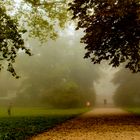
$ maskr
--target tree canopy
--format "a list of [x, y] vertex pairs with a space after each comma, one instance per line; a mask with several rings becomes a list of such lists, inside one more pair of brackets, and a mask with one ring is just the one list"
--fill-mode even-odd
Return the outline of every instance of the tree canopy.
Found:
[[51, 1], [33, 0], [21, 0], [17, 1], [13, 0], [2, 0], [4, 1], [0, 1], [0, 61], [0, 71], [7, 63], [7, 70], [11, 72], [14, 77], [18, 78], [13, 65], [19, 52], [23, 52], [28, 54], [31, 55], [31, 53], [29, 49], [25, 44], [25, 39], [30, 37], [37, 38], [41, 41], [44, 42], [49, 38], [54, 39], [58, 36], [58, 27], [63, 28], [66, 21], [68, 17], [66, 5], [68, 3], [64, 0], [60, 1], [55, 0]]
[[[139, 45], [140, 35], [140, 0], [73, 0], [70, 4], [69, 10], [73, 12], [73, 20], [76, 20], [77, 24], [77, 29], [84, 29], [85, 35], [81, 38], [81, 42], [86, 44], [85, 48], [87, 51], [85, 54], [85, 58], [91, 58], [91, 60], [94, 64], [99, 63], [104, 60], [110, 61], [108, 63], [114, 67], [118, 67], [121, 63], [125, 63], [125, 67], [129, 69], [134, 72], [140, 72], [140, 49]], [[13, 76], [17, 76], [13, 66], [15, 59], [18, 54], [19, 50], [28, 54], [31, 55], [31, 54], [28, 48], [26, 48], [25, 42], [25, 38], [31, 38], [29, 37], [39, 38], [43, 43], [49, 38], [56, 39], [58, 35], [58, 27], [63, 28], [66, 22], [70, 17], [68, 13], [68, 4], [71, 0], [52, 0], [48, 1], [44, 0], [4, 0], [0, 2], [0, 33], [1, 31], [0, 40], [1, 48], [0, 50], [1, 54], [0, 63], [1, 69], [5, 64], [8, 64], [8, 68], [7, 70], [11, 72]]]
[[74, 0], [70, 5], [69, 9], [73, 11], [73, 17], [72, 19], [76, 20], [78, 22], [76, 30], [77, 29], [84, 29], [85, 34], [83, 38], [82, 37], [81, 42], [86, 44], [85, 48], [87, 51], [85, 55], [85, 58], [90, 58], [93, 63], [99, 63], [104, 60], [108, 60], [110, 65], [114, 67], [118, 67], [121, 63], [125, 63], [125, 67], [130, 69], [131, 71], [135, 72], [139, 72], [140, 70], [140, 1], [138, 0]]
[[[20, 49], [26, 51], [24, 52], [30, 55], [30, 51], [24, 46], [24, 42], [21, 36], [21, 33], [23, 33], [23, 31], [18, 31], [17, 25], [15, 21], [9, 16], [6, 13], [6, 11], [4, 7], [0, 6], [0, 60], [2, 61], [6, 60], [8, 63], [8, 68], [7, 70], [11, 72], [13, 76], [16, 76], [15, 70], [14, 70], [12, 62], [13, 64], [17, 55], [17, 53]], [[0, 70], [1, 70], [3, 66], [2, 64], [4, 63], [1, 63], [0, 66]]]

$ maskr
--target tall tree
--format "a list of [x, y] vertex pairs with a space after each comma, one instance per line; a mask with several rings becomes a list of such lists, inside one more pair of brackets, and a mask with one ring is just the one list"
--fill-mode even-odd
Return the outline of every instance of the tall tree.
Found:
[[41, 41], [45, 42], [48, 38], [55, 39], [57, 38], [58, 27], [59, 27], [63, 28], [66, 21], [68, 17], [67, 10], [67, 3], [65, 0], [61, 1], [54, 0], [48, 2], [44, 0], [18, 0], [20, 1], [12, 0], [2, 0], [4, 1], [0, 1], [0, 61], [0, 71], [7, 63], [7, 70], [11, 72], [14, 77], [18, 78], [13, 65], [20, 50], [30, 55], [32, 54], [25, 44], [25, 38], [33, 37], [37, 38]]
[[74, 0], [70, 5], [69, 9], [73, 11], [73, 17], [72, 19], [76, 20], [78, 22], [76, 30], [77, 29], [84, 29], [85, 34], [81, 41], [82, 42], [86, 44], [85, 48], [87, 51], [85, 55], [85, 58], [91, 58], [91, 60], [95, 65], [95, 63], [99, 63], [104, 60], [109, 60], [109, 64], [113, 66], [114, 67], [118, 67], [120, 64], [125, 62], [125, 67], [130, 69], [131, 71], [135, 72], [139, 72], [140, 70], [140, 1], [138, 0]]

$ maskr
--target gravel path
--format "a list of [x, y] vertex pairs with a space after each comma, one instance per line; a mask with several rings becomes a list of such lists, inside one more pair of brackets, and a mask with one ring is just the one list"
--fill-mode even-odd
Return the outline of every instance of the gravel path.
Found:
[[31, 139], [32, 140], [140, 140], [140, 117], [129, 113], [117, 108], [97, 108], [77, 118], [68, 121], [50, 130]]

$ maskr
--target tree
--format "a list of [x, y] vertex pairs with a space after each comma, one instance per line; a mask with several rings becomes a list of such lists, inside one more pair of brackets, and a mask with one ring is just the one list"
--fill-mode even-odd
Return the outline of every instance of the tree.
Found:
[[31, 53], [29, 49], [25, 44], [25, 38], [36, 37], [34, 38], [39, 38], [40, 41], [45, 42], [48, 38], [55, 39], [57, 38], [58, 34], [58, 29], [56, 28], [60, 27], [63, 28], [66, 21], [68, 17], [67, 10], [66, 11], [67, 4], [65, 0], [61, 1], [54, 0], [51, 2], [44, 1], [40, 0], [19, 0], [18, 3], [14, 0], [13, 1], [9, 0], [2, 0], [4, 1], [0, 1], [0, 61], [1, 59], [0, 66], [0, 70], [7, 64], [9, 65], [8, 66], [7, 70], [11, 72], [14, 77], [18, 78], [13, 65], [20, 50], [25, 53], [31, 55]]
[[34, 46], [32, 51], [35, 55], [27, 61], [28, 58], [24, 55], [22, 55], [17, 59], [16, 68], [22, 74], [22, 80], [20, 86], [15, 91], [17, 96], [12, 101], [17, 105], [34, 105], [38, 106], [41, 105], [49, 107], [65, 108], [80, 107], [86, 106], [85, 105], [88, 100], [92, 106], [95, 102], [95, 92], [93, 82], [95, 82], [99, 77], [98, 73], [99, 71], [98, 67], [94, 67], [91, 63], [87, 61], [83, 61], [82, 57], [83, 53], [83, 45], [79, 46], [79, 39], [76, 38], [72, 39], [72, 44], [68, 42], [66, 32], [64, 37], [62, 37], [55, 42], [50, 40], [44, 47], [38, 48], [38, 42], [34, 40], [30, 43]]
[[[4, 60], [8, 62], [8, 68], [7, 70], [11, 72], [13, 76], [16, 76], [18, 78], [15, 71], [13, 67], [13, 63], [15, 62], [15, 59], [17, 55], [17, 53], [20, 49], [24, 51], [26, 53], [30, 55], [31, 55], [29, 49], [28, 49], [24, 46], [24, 42], [21, 35], [24, 32], [22, 31], [18, 31], [17, 24], [11, 17], [6, 14], [6, 11], [4, 7], [2, 6], [0, 6], [0, 58], [1, 62], [5, 61]], [[0, 65], [0, 71], [3, 67], [3, 63], [2, 62]]]
[[[19, 24], [26, 29], [31, 37], [39, 38], [40, 40], [40, 41], [44, 42], [48, 40], [48, 38], [55, 39], [58, 37], [58, 27], [63, 28], [68, 18], [67, 4], [66, 0], [55, 0], [49, 1], [43, 0], [19, 0], [22, 2], [19, 4], [19, 8], [17, 14], [14, 15], [18, 18], [18, 21], [23, 24]], [[25, 8], [28, 7], [30, 8]]]
[[83, 38], [82, 37], [81, 42], [86, 44], [85, 48], [87, 51], [85, 55], [85, 58], [90, 58], [91, 60], [94, 64], [99, 63], [104, 60], [109, 60], [109, 64], [113, 66], [114, 67], [118, 67], [121, 63], [125, 63], [125, 67], [130, 69], [131, 71], [135, 72], [139, 72], [140, 70], [140, 1], [138, 0], [74, 0], [70, 5], [70, 6], [69, 10], [73, 10], [73, 15], [72, 19], [77, 21], [78, 22], [76, 30], [77, 29], [84, 29], [85, 34]]
[[140, 88], [139, 83], [140, 77], [140, 73], [134, 74], [130, 73], [130, 71], [126, 71], [125, 69], [122, 69], [116, 73], [113, 79], [113, 83], [117, 86], [117, 88], [114, 94], [114, 100], [115, 104], [119, 105], [120, 106], [135, 107], [133, 106], [137, 107], [140, 107]]

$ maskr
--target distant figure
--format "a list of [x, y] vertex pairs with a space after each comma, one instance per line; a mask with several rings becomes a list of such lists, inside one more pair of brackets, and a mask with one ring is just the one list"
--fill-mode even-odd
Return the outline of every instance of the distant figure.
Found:
[[8, 116], [11, 116], [11, 104], [10, 104], [7, 111], [8, 111]]
[[104, 105], [108, 104], [107, 103], [107, 100], [105, 98], [104, 100]]

